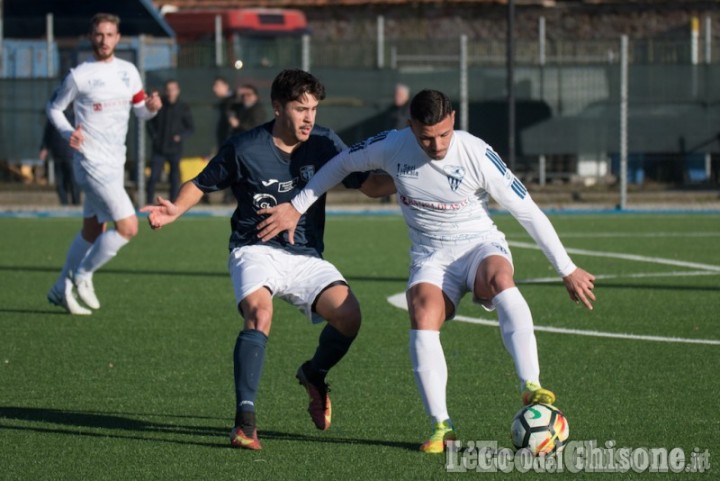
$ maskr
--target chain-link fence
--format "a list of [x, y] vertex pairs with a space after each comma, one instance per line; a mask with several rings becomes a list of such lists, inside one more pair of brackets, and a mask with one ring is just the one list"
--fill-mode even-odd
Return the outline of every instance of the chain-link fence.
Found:
[[[615, 175], [619, 145], [619, 40], [588, 42], [553, 42], [546, 49], [544, 65], [537, 62], [537, 45], [520, 45], [515, 79], [518, 173], [530, 178], [537, 177], [541, 160], [546, 163], [549, 174], [567, 178], [578, 176], [602, 177]], [[631, 181], [654, 179], [665, 182], [717, 182], [720, 121], [720, 63], [688, 63], [690, 43], [674, 42], [661, 47], [659, 43], [641, 40], [631, 41], [629, 79], [629, 149], [632, 165], [641, 164]], [[310, 70], [327, 85], [328, 96], [319, 113], [318, 122], [336, 130], [349, 145], [388, 127], [385, 112], [392, 103], [394, 84], [405, 83], [415, 92], [426, 87], [445, 91], [454, 101], [460, 102], [459, 40], [442, 41], [402, 41], [387, 46], [386, 68], [375, 67], [377, 53], [372, 42], [310, 44]], [[242, 69], [231, 68], [235, 60], [226, 49], [224, 67], [213, 67], [214, 51], [199, 43], [191, 47], [178, 46], [178, 68], [146, 71], [146, 88], [161, 88], [165, 79], [174, 78], [180, 82], [183, 100], [191, 104], [197, 132], [186, 142], [186, 156], [210, 155], [216, 147], [214, 131], [219, 113], [211, 88], [215, 76], [225, 76], [232, 84], [249, 83], [257, 85], [262, 100], [269, 105], [269, 90], [272, 79], [282, 67], [302, 67], [302, 45], [298, 39], [286, 39], [282, 42], [245, 43], [231, 50], [244, 52]], [[507, 152], [507, 105], [506, 70], [502, 62], [505, 52], [502, 42], [468, 42], [468, 130], [493, 144], [500, 154]], [[60, 79], [27, 79], [19, 80], [0, 80], [0, 160], [13, 161], [36, 157], [44, 122], [44, 105]], [[130, 166], [138, 162], [136, 145], [138, 130], [131, 125], [128, 152]], [[582, 55], [586, 61], [568, 61]]]

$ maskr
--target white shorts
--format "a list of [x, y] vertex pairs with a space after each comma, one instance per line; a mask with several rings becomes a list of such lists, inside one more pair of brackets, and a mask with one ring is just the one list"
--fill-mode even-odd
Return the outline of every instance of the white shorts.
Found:
[[[499, 255], [507, 259], [512, 266], [512, 256], [505, 238], [501, 234], [478, 243], [472, 243], [455, 246], [433, 247], [418, 245], [413, 245], [410, 252], [411, 258], [410, 274], [407, 287], [409, 289], [418, 283], [428, 283], [439, 287], [452, 303], [456, 312], [462, 297], [468, 292], [472, 292], [478, 268], [481, 262], [489, 256]], [[494, 310], [494, 306], [487, 300], [473, 299], [489, 311]]]
[[122, 172], [102, 182], [88, 175], [80, 169], [75, 169], [78, 184], [84, 193], [83, 218], [97, 217], [98, 222], [102, 223], [121, 220], [135, 215], [135, 209], [129, 196], [124, 187], [124, 180]]
[[263, 287], [267, 287], [273, 297], [277, 296], [296, 307], [315, 324], [325, 320], [312, 311], [313, 304], [322, 291], [334, 282], [347, 283], [338, 270], [329, 262], [321, 258], [307, 255], [293, 254], [282, 249], [263, 245], [252, 245], [233, 249], [229, 257], [228, 267], [233, 285], [237, 304], [250, 294]]

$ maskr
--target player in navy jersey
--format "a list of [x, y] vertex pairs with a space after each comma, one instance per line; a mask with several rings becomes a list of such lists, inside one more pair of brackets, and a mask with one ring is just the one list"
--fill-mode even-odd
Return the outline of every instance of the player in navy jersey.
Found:
[[439, 331], [446, 320], [452, 319], [463, 296], [471, 291], [474, 300], [488, 310], [497, 310], [502, 340], [515, 364], [523, 403], [555, 403], [556, 395], [540, 385], [540, 370], [532, 316], [527, 303], [515, 284], [512, 256], [504, 235], [493, 222], [488, 205], [490, 196], [515, 217], [533, 238], [563, 280], [571, 299], [592, 309], [595, 277], [573, 263], [549, 220], [534, 202], [526, 189], [487, 143], [467, 132], [454, 130], [455, 115], [450, 98], [437, 90], [422, 90], [411, 101], [409, 128], [381, 133], [344, 151], [325, 166], [290, 204], [282, 204], [261, 213], [272, 214], [258, 226], [262, 237], [269, 240], [280, 231], [291, 240], [295, 220], [347, 172], [381, 169], [393, 175], [397, 196], [412, 241], [410, 275], [406, 291], [411, 323], [409, 347], [414, 376], [426, 411], [433, 423], [433, 434], [419, 448], [425, 453], [442, 453], [448, 440], [455, 439], [456, 434], [446, 403], [447, 368]]
[[[157, 229], [175, 220], [199, 201], [205, 193], [231, 188], [238, 203], [231, 220], [229, 269], [240, 314], [245, 318], [244, 327], [237, 339], [234, 352], [236, 399], [235, 426], [230, 436], [232, 446], [249, 449], [261, 449], [256, 427], [255, 400], [273, 315], [272, 297], [276, 296], [296, 306], [314, 322], [326, 321], [314, 357], [299, 367], [296, 376], [310, 396], [309, 412], [316, 427], [324, 431], [330, 427], [332, 410], [325, 375], [345, 355], [358, 332], [361, 320], [359, 304], [342, 275], [332, 264], [322, 258], [325, 217], [324, 198], [311, 207], [299, 221], [293, 244], [282, 235], [265, 244], [258, 238], [257, 225], [264, 218], [256, 211], [289, 201], [302, 189], [323, 164], [346, 147], [332, 130], [314, 124], [318, 105], [325, 96], [324, 86], [309, 73], [299, 70], [284, 70], [276, 77], [270, 90], [274, 116], [273, 121], [230, 138], [195, 180], [183, 184], [175, 204], [158, 196], [158, 205], [144, 208], [152, 228]], [[381, 197], [395, 192], [392, 179], [387, 175], [355, 173], [342, 180], [345, 186], [355, 188], [372, 197]]]

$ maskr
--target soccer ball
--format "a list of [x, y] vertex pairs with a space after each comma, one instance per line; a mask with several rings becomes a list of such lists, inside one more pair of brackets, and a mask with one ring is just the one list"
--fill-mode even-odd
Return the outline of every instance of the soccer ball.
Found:
[[553, 406], [545, 404], [531, 404], [522, 408], [515, 416], [512, 423], [511, 434], [514, 446], [518, 449], [528, 449], [534, 456], [552, 454], [562, 450], [569, 437], [569, 426], [566, 418], [560, 410]]

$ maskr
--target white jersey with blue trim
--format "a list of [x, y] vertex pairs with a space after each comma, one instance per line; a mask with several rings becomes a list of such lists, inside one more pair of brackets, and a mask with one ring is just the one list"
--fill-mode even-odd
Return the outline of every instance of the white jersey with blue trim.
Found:
[[[47, 105], [47, 113], [49, 118], [64, 138], [68, 139], [76, 128], [69, 123], [63, 112], [69, 104], [73, 103], [75, 118], [75, 125], [81, 126], [84, 140], [76, 157], [85, 171], [97, 179], [102, 179], [107, 175], [113, 175], [122, 170], [126, 160], [126, 140], [131, 106], [135, 106], [137, 112], [144, 109], [145, 95], [137, 68], [130, 62], [117, 58], [107, 62], [91, 60], [83, 63], [70, 71]], [[147, 114], [138, 116], [148, 118]]]
[[410, 239], [414, 244], [438, 247], [451, 244], [477, 243], [496, 235], [499, 231], [490, 216], [488, 201], [489, 195], [519, 221], [539, 245], [561, 277], [570, 274], [575, 268], [550, 222], [531, 198], [527, 190], [486, 142], [465, 131], [455, 131], [446, 155], [442, 160], [432, 160], [420, 147], [410, 127], [399, 131], [383, 132], [342, 152], [317, 172], [306, 187], [292, 202], [298, 211], [303, 212], [323, 193], [336, 184], [349, 172], [382, 169], [393, 177], [397, 191], [397, 199], [408, 227]]

